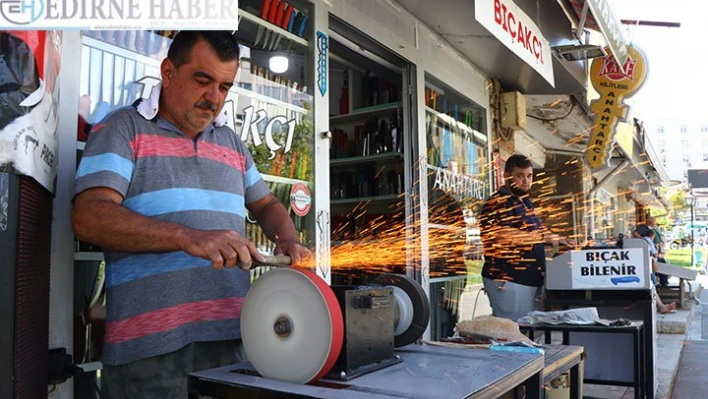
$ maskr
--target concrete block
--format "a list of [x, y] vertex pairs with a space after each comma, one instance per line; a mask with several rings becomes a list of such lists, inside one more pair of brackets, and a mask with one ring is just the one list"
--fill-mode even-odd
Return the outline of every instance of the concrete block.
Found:
[[685, 334], [687, 331], [687, 327], [690, 323], [692, 311], [680, 309], [674, 313], [664, 314], [657, 314], [657, 329], [659, 334]]

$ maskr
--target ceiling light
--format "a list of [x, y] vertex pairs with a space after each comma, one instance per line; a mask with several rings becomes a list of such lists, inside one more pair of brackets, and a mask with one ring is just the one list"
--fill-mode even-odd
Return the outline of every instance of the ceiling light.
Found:
[[283, 73], [287, 71], [289, 66], [289, 61], [287, 57], [282, 55], [274, 55], [270, 57], [269, 64], [269, 69], [274, 73], [279, 73], [277, 74]]
[[599, 57], [603, 57], [608, 54], [602, 46], [594, 45], [563, 45], [561, 46], [556, 46], [552, 47], [552, 50], [556, 51], [559, 55], [563, 57], [568, 61], [578, 61], [586, 59], [590, 59]]

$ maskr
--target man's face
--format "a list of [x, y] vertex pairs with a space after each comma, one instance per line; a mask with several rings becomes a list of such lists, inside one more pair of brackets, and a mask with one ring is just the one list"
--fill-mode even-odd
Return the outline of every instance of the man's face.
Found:
[[647, 225], [652, 228], [656, 227], [657, 225], [656, 219], [652, 217], [649, 217], [647, 220]]
[[511, 174], [504, 173], [507, 183], [512, 190], [513, 191], [519, 191], [525, 194], [530, 190], [533, 180], [533, 170], [531, 166], [527, 168], [513, 168]]
[[200, 40], [193, 47], [188, 62], [176, 68], [168, 58], [164, 60], [161, 66], [163, 90], [161, 97], [161, 114], [191, 137], [194, 138], [214, 121], [223, 107], [227, 94], [233, 83], [238, 67], [238, 60], [222, 62], [216, 53], [206, 41]]

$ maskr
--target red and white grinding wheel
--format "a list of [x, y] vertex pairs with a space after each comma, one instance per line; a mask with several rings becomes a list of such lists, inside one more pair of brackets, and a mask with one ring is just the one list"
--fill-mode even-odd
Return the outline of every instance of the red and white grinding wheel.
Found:
[[299, 383], [305, 383], [317, 380], [329, 372], [336, 362], [342, 347], [344, 330], [342, 313], [335, 295], [327, 283], [312, 271], [296, 268], [278, 268], [270, 271], [258, 278], [249, 291], [245, 299], [241, 315], [241, 330], [243, 343], [248, 359], [256, 370], [264, 377]]

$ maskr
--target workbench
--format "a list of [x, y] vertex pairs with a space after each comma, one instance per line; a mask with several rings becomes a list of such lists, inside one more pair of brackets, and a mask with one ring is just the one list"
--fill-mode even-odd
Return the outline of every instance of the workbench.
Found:
[[190, 374], [188, 381], [190, 399], [208, 396], [225, 399], [249, 397], [268, 398], [319, 398], [352, 399], [389, 398], [452, 399], [471, 398], [477, 399], [496, 398], [520, 385], [525, 385], [528, 399], [543, 398], [543, 378], [544, 356], [539, 354], [477, 350], [419, 345], [410, 345], [396, 350], [402, 362], [348, 381], [324, 379], [311, 384], [303, 385], [263, 378], [247, 362]]

